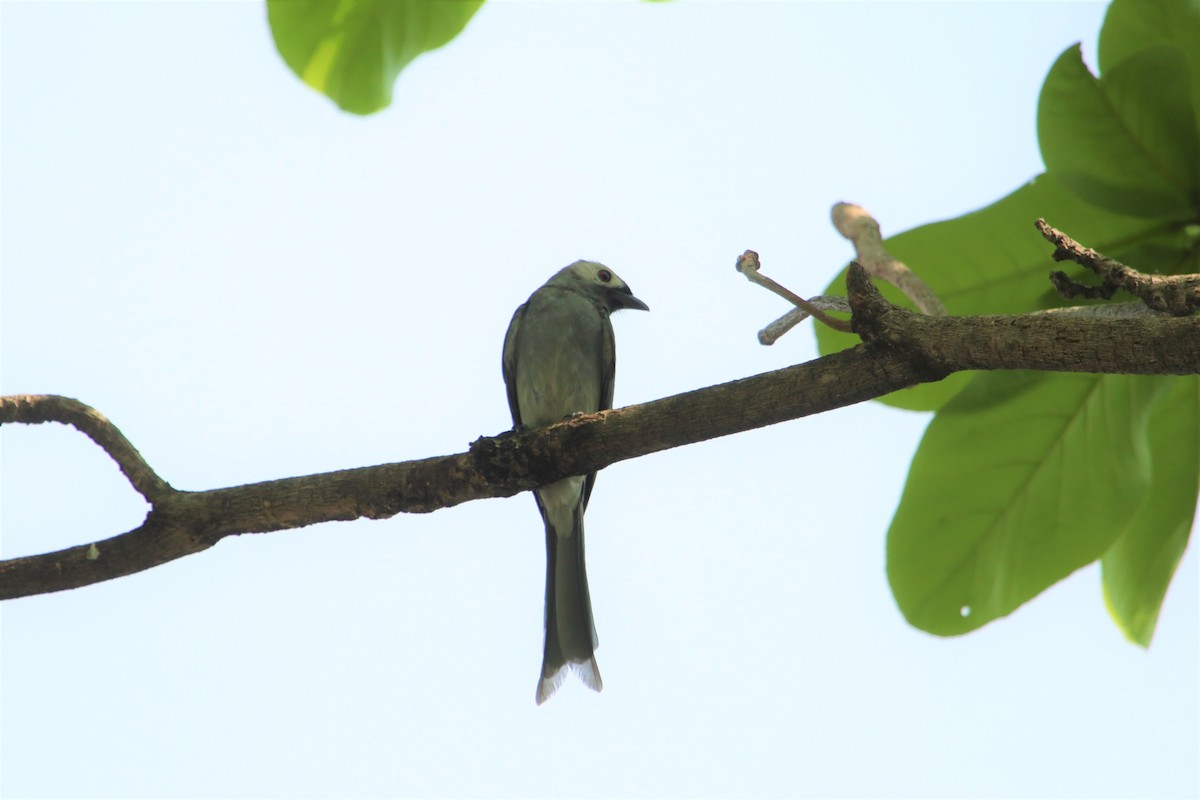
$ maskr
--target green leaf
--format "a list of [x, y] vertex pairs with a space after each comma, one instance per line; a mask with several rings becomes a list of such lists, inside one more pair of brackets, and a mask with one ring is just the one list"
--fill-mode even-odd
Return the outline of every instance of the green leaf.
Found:
[[1196, 125], [1200, 130], [1200, 0], [1114, 0], [1107, 12], [1099, 37], [1098, 60], [1102, 75], [1138, 51], [1159, 44], [1168, 43], [1176, 45], [1188, 60], [1191, 85], [1191, 103]]
[[1087, 202], [1110, 211], [1133, 216], [1176, 221], [1194, 219], [1200, 212], [1200, 144], [1190, 100], [1191, 84], [1188, 61], [1180, 49], [1172, 44], [1157, 44], [1130, 54], [1097, 80], [1083, 62], [1078, 44], [1064, 52], [1053, 66], [1043, 86], [1038, 105], [1038, 137], [1047, 172]]
[[1144, 435], [1151, 410], [1171, 378], [1073, 374], [981, 373], [933, 419], [913, 460], [905, 490], [888, 535], [887, 570], [893, 593], [904, 616], [916, 627], [938, 635], [964, 634], [1008, 613], [1075, 570], [1099, 558], [1110, 547], [1139, 506], [1150, 481], [1150, 458]]
[[1173, 44], [1189, 55], [1198, 69], [1192, 73], [1194, 78], [1200, 78], [1200, 0], [1113, 0], [1108, 9], [1099, 35], [1098, 62], [1102, 74], [1139, 51], [1163, 43]]
[[1128, 639], [1143, 646], [1149, 646], [1168, 586], [1187, 546], [1196, 509], [1197, 490], [1200, 485], [1200, 378], [1177, 378], [1172, 389], [1154, 408], [1149, 422], [1148, 439], [1153, 456], [1150, 486], [1135, 514], [1101, 560], [1104, 596], [1111, 615]]
[[441, 47], [460, 33], [484, 0], [267, 0], [268, 18], [277, 50], [292, 71], [308, 85], [331, 98], [342, 110], [367, 115], [390, 105], [394, 82], [401, 70], [420, 54]]
[[[1085, 203], [1053, 179], [1041, 175], [988, 207], [950, 220], [922, 226], [887, 239], [884, 244], [891, 254], [911, 267], [932, 287], [952, 315], [1021, 313], [1064, 304], [1052, 291], [1047, 276], [1052, 270], [1064, 268], [1050, 259], [1053, 251], [1032, 225], [1038, 217], [1044, 217], [1053, 225], [1102, 252], [1117, 258], [1131, 246], [1179, 234], [1164, 223], [1109, 213]], [[925, 384], [888, 395], [881, 400], [890, 405], [915, 410], [936, 410], [968, 383], [971, 375], [954, 375], [936, 384]], [[858, 344], [857, 337], [817, 326], [816, 333], [821, 354], [828, 354]], [[887, 299], [908, 308], [912, 305], [888, 284], [877, 282]], [[845, 294], [844, 269], [825, 290], [827, 294]]]

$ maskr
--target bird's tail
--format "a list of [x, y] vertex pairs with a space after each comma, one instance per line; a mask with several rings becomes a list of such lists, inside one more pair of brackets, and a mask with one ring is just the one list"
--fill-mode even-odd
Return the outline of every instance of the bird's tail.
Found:
[[537, 490], [536, 497], [546, 526], [547, 564], [544, 655], [536, 697], [539, 705], [549, 699], [561, 684], [568, 668], [572, 669], [589, 688], [600, 692], [602, 681], [594, 654], [598, 641], [593, 621], [586, 573], [583, 519], [583, 477], [566, 479]]

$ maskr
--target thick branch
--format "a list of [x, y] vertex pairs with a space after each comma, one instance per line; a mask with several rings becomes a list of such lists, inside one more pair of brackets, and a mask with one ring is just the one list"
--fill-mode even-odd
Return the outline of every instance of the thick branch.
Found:
[[[478, 439], [466, 453], [198, 492], [180, 492], [121, 463], [134, 485], [152, 486], [153, 507], [142, 525], [125, 534], [61, 551], [0, 561], [0, 600], [69, 589], [140, 571], [206, 549], [228, 535], [297, 528], [326, 521], [389, 517], [401, 512], [427, 512], [486, 497], [506, 497], [566, 476], [584, 474], [622, 460], [843, 407], [963, 370], [1012, 369], [1145, 374], [1200, 374], [1200, 317], [1111, 320], [1038, 314], [1007, 317], [930, 317], [888, 305], [856, 263], [847, 277], [854, 326], [865, 344], [806, 363], [640, 405], [567, 419], [544, 429]], [[41, 422], [59, 417], [29, 413], [32, 398], [8, 398], [0, 404], [0, 422]], [[102, 435], [104, 449], [127, 454]]]
[[927, 364], [930, 371], [991, 370], [1028, 370], [1123, 374], [1187, 375], [1200, 373], [1200, 318], [1134, 317], [1113, 319], [1090, 316], [1041, 313], [960, 317], [930, 317], [886, 303], [862, 270], [852, 267], [847, 278], [856, 331], [870, 345], [907, 353], [910, 362]]

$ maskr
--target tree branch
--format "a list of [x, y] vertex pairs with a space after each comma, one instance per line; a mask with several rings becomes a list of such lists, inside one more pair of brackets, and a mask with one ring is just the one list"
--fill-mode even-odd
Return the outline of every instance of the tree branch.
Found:
[[20, 395], [0, 398], [0, 423], [15, 422], [30, 424], [57, 422], [70, 425], [86, 435], [110, 455], [134, 488], [151, 504], [174, 489], [160, 478], [131, 443], [124, 436], [102, 413], [74, 399], [53, 395]]
[[64, 421], [84, 431], [114, 457], [129, 480], [153, 505], [142, 525], [127, 533], [60, 551], [0, 561], [0, 600], [75, 588], [144, 570], [210, 547], [229, 535], [291, 529], [334, 520], [383, 519], [401, 512], [423, 513], [482, 498], [506, 497], [567, 476], [584, 474], [623, 460], [847, 406], [962, 370], [1016, 369], [1129, 374], [1200, 374], [1200, 317], [1100, 320], [1089, 317], [1038, 314], [985, 317], [933, 317], [892, 306], [881, 296], [862, 267], [852, 263], [847, 280], [854, 329], [863, 339], [862, 345], [803, 364], [634, 406], [569, 418], [545, 428], [477, 439], [465, 453], [197, 492], [177, 491], [156, 475], [112, 424], [92, 408], [65, 398], [22, 396], [0, 399], [0, 423]]
[[1068, 299], [1076, 297], [1110, 299], [1120, 288], [1139, 298], [1152, 310], [1176, 316], [1188, 316], [1200, 309], [1200, 275], [1187, 274], [1163, 276], [1146, 274], [1080, 244], [1039, 218], [1035, 225], [1044, 238], [1057, 247], [1052, 257], [1056, 261], [1070, 260], [1094, 272], [1102, 281], [1101, 286], [1089, 286], [1076, 282], [1060, 271], [1052, 272], [1050, 278], [1060, 295]]
[[[796, 307], [793, 311], [799, 311], [796, 322], [811, 316], [833, 329], [846, 333], [851, 333], [850, 323], [830, 316], [823, 312], [827, 309], [819, 304], [802, 298], [760, 272], [761, 266], [758, 253], [752, 250], [746, 250], [736, 261], [735, 268], [753, 283], [767, 289], [792, 303]], [[774, 340], [764, 341], [763, 333], [759, 333], [760, 342], [772, 345]], [[773, 325], [779, 325], [782, 320], [777, 320]]]
[[904, 263], [894, 258], [885, 248], [879, 224], [863, 207], [843, 202], [835, 204], [831, 212], [832, 221], [836, 229], [855, 246], [857, 259], [872, 276], [885, 280], [900, 290], [924, 315], [943, 316], [948, 312], [942, 302], [928, 285]]
[[[831, 218], [835, 228], [854, 245], [857, 261], [871, 276], [887, 281], [901, 291], [924, 314], [937, 316], [946, 315], [946, 308], [930, 287], [904, 263], [894, 258], [885, 248], [879, 223], [863, 207], [843, 202], [835, 204], [831, 210]], [[804, 300], [770, 279], [760, 275], [758, 253], [747, 251], [738, 260], [736, 268], [751, 280], [790, 301], [796, 306], [758, 332], [760, 344], [770, 346], [792, 328], [811, 315], [837, 330], [846, 330], [839, 324], [830, 324], [823, 311], [849, 311], [849, 305], [845, 298], [833, 296], [817, 296]]]

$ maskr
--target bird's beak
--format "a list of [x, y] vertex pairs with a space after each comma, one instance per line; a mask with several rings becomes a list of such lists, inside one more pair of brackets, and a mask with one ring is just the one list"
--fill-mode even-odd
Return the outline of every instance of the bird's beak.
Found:
[[611, 294], [613, 310], [622, 309], [629, 309], [649, 311], [649, 307], [642, 301], [633, 295], [631, 289], [627, 285]]

